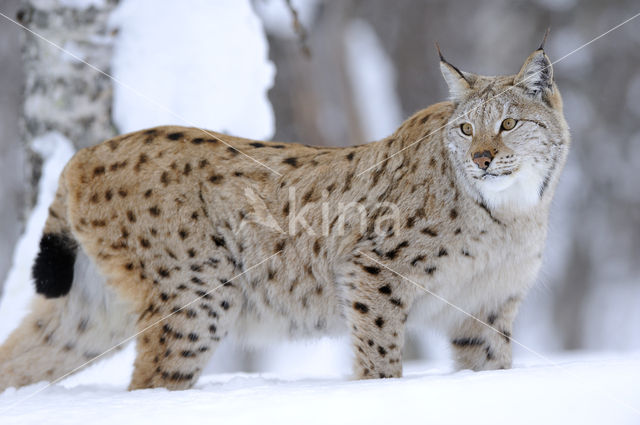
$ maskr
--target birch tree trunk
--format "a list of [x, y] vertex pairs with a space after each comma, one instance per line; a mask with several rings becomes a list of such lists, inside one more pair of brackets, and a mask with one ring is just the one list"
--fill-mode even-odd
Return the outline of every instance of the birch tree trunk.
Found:
[[[0, 214], [0, 297], [2, 293], [2, 287], [7, 273], [11, 265], [13, 249], [21, 230], [21, 225], [25, 204], [24, 190], [26, 177], [25, 168], [27, 158], [21, 142], [18, 124], [22, 106], [22, 91], [20, 82], [22, 77], [21, 47], [20, 40], [21, 31], [20, 27], [0, 17], [3, 21], [0, 25], [0, 63], [2, 67], [0, 74]], [[20, 5], [20, 0], [6, 0], [0, 3], [0, 12], [9, 17], [15, 17]]]
[[[30, 149], [33, 139], [52, 131], [58, 131], [69, 139], [78, 148], [86, 147], [116, 134], [111, 118], [112, 96], [112, 81], [105, 75], [88, 66], [84, 61], [109, 74], [113, 37], [107, 30], [107, 21], [118, 0], [92, 1], [31, 0], [10, 0], [2, 4], [2, 10], [39, 36], [20, 28], [6, 19], [3, 23], [0, 35], [6, 44], [0, 50], [11, 57], [2, 57], [3, 99], [1, 157], [0, 177], [3, 183], [0, 188], [3, 206], [0, 213], [0, 282], [4, 282], [4, 278], [11, 264], [11, 255], [24, 218], [35, 202], [42, 160]], [[19, 99], [21, 94], [24, 101], [20, 112], [19, 100], [3, 101], [12, 96]]]

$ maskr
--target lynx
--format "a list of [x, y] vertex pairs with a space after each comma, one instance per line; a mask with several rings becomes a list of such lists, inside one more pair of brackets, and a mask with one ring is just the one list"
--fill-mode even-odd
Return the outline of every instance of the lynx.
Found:
[[386, 139], [358, 146], [331, 148], [248, 140], [191, 128], [167, 126], [127, 134], [77, 152], [64, 169], [50, 210], [33, 270], [37, 294], [31, 313], [0, 348], [0, 389], [59, 378], [135, 334], [137, 354], [130, 389], [157, 387], [184, 389], [193, 386], [221, 340], [230, 334], [246, 344], [267, 343], [277, 338], [295, 338], [350, 333], [353, 349], [355, 378], [389, 378], [402, 376], [402, 353], [406, 327], [435, 329], [448, 336], [458, 369], [486, 370], [511, 367], [511, 328], [520, 302], [534, 282], [541, 265], [550, 203], [569, 149], [569, 133], [549, 59], [542, 46], [531, 54], [516, 75], [491, 77], [462, 72], [441, 57], [440, 67], [452, 97], [416, 113]]

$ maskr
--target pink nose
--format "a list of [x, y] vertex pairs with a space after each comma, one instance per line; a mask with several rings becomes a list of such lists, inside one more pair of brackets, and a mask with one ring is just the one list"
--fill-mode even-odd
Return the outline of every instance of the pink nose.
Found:
[[489, 166], [493, 158], [493, 156], [490, 151], [486, 150], [481, 152], [477, 152], [473, 154], [473, 162], [482, 170], [486, 170]]

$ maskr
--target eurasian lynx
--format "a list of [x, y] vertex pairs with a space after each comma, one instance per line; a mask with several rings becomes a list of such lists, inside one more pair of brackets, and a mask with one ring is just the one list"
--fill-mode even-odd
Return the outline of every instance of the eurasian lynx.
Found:
[[541, 264], [550, 201], [569, 149], [569, 134], [549, 60], [541, 47], [529, 56], [518, 75], [489, 77], [462, 72], [442, 59], [441, 66], [452, 99], [415, 113], [387, 138], [361, 146], [330, 148], [248, 140], [182, 127], [160, 127], [121, 136], [77, 153], [63, 171], [33, 270], [38, 294], [31, 313], [0, 349], [0, 389], [58, 378], [140, 330], [131, 389], [163, 386], [174, 389], [192, 387], [221, 339], [231, 333], [248, 343], [282, 337], [300, 337], [351, 332], [357, 378], [401, 377], [405, 325], [435, 327], [449, 336], [459, 368], [484, 369], [507, 368], [511, 365], [510, 333], [518, 305], [534, 281]]

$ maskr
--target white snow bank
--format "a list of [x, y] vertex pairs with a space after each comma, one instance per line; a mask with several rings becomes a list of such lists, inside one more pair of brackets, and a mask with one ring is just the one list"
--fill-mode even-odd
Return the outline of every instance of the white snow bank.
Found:
[[42, 173], [38, 188], [38, 197], [36, 205], [28, 220], [25, 231], [19, 240], [13, 254], [12, 266], [5, 282], [3, 295], [0, 299], [0, 342], [4, 340], [28, 312], [30, 301], [35, 292], [31, 279], [31, 268], [39, 247], [39, 243], [48, 213], [48, 209], [54, 198], [57, 187], [59, 176], [68, 160], [74, 155], [74, 149], [72, 143], [61, 134], [57, 132], [52, 132], [35, 139], [32, 143], [33, 150], [41, 156], [43, 160]]
[[274, 375], [234, 374], [204, 376], [194, 390], [175, 392], [160, 389], [125, 392], [126, 379], [116, 383], [112, 377], [124, 375], [118, 371], [105, 369], [93, 376], [85, 375], [83, 382], [65, 383], [46, 388], [43, 383], [17, 390], [9, 389], [0, 395], [0, 419], [3, 425], [34, 423], [61, 424], [112, 424], [116, 423], [147, 424], [205, 423], [242, 424], [271, 423], [290, 424], [410, 424], [414, 423], [461, 424], [639, 424], [640, 418], [640, 352], [623, 356], [578, 356], [559, 358], [557, 366], [541, 365], [539, 360], [520, 363], [512, 370], [474, 373], [469, 371], [453, 373], [441, 365], [417, 364], [407, 366], [405, 378], [367, 381], [349, 381], [333, 374], [319, 379], [307, 379], [291, 376], [285, 379]]
[[110, 24], [119, 29], [114, 48], [112, 72], [119, 83], [114, 84], [114, 120], [121, 132], [128, 132], [151, 126], [171, 124], [194, 126], [257, 139], [269, 138], [274, 134], [275, 119], [267, 94], [274, 81], [275, 68], [268, 58], [268, 44], [260, 21], [252, 9], [249, 0], [193, 0], [186, 2], [167, 0], [124, 0], [114, 12]]

